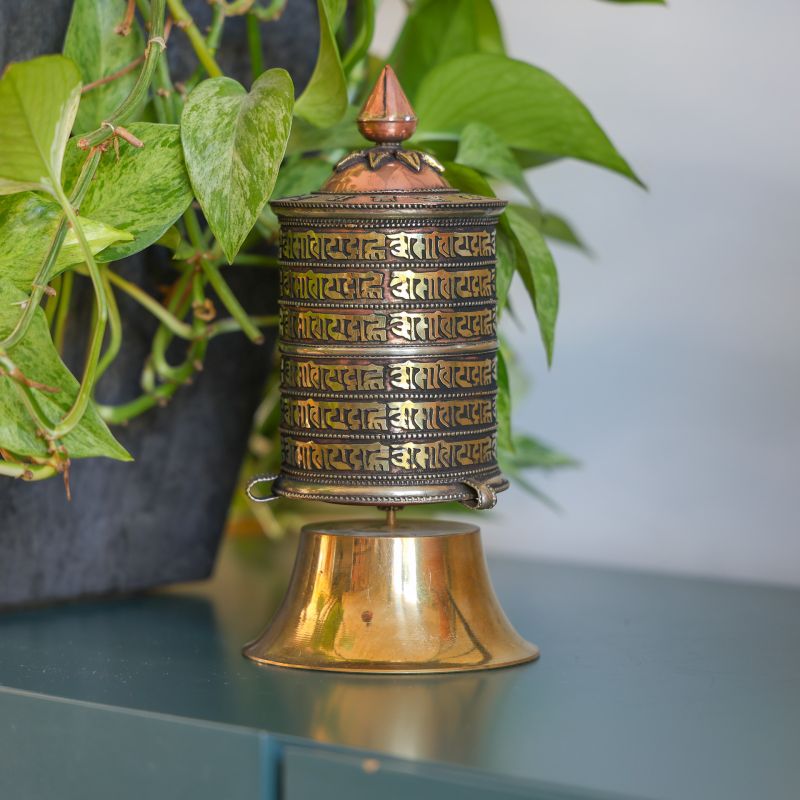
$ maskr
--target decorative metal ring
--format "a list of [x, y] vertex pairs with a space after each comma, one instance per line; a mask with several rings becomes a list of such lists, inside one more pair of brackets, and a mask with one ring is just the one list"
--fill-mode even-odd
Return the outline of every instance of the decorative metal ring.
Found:
[[380, 442], [385, 441], [393, 443], [435, 441], [441, 439], [461, 438], [486, 434], [491, 434], [497, 432], [497, 423], [474, 426], [467, 426], [456, 428], [445, 428], [425, 430], [395, 429], [389, 430], [373, 429], [331, 431], [319, 428], [302, 428], [283, 423], [280, 427], [280, 433], [295, 439], [326, 440], [332, 440], [346, 443], [350, 441], [367, 441]]
[[249, 481], [246, 488], [246, 494], [251, 501], [258, 503], [264, 503], [273, 501], [279, 499], [279, 495], [273, 494], [266, 496], [261, 496], [253, 494], [253, 488], [257, 485], [263, 483], [272, 483], [278, 478], [278, 474], [271, 473], [255, 476]]
[[466, 485], [466, 479], [477, 478], [487, 481], [501, 476], [498, 465], [492, 461], [474, 468], [435, 472], [428, 475], [393, 473], [360, 472], [336, 473], [311, 471], [285, 464], [281, 467], [281, 473], [293, 478], [314, 484], [329, 484], [333, 486], [355, 486], [371, 488], [370, 485], [393, 484], [404, 487], [423, 487], [438, 482], [443, 483], [452, 482]]
[[369, 301], [298, 299], [287, 297], [278, 300], [278, 305], [290, 313], [295, 310], [317, 312], [331, 310], [342, 310], [363, 309], [391, 313], [398, 311], [418, 311], [422, 313], [429, 311], [446, 310], [459, 310], [463, 308], [496, 308], [498, 302], [493, 298], [485, 297], [470, 299], [456, 299], [434, 300], [425, 299], [405, 300], [392, 300], [388, 299]]
[[416, 270], [425, 271], [442, 271], [451, 272], [461, 268], [490, 267], [496, 265], [496, 257], [488, 258], [463, 259], [445, 261], [428, 259], [410, 260], [391, 260], [371, 261], [359, 260], [334, 262], [321, 260], [295, 260], [279, 258], [278, 265], [291, 270], [298, 268], [317, 268], [330, 270], [333, 274], [355, 268], [372, 270], [382, 272], [396, 271], [411, 267]]
[[389, 389], [382, 392], [334, 392], [282, 386], [281, 390], [283, 395], [296, 399], [355, 401], [376, 401], [380, 402], [407, 401], [435, 402], [442, 400], [488, 398], [494, 397], [497, 393], [496, 388], [481, 386], [473, 390], [463, 391], [453, 391], [445, 389], [434, 392], [413, 392]]
[[466, 225], [491, 228], [498, 223], [496, 217], [440, 218], [423, 218], [410, 216], [402, 218], [374, 218], [365, 216], [352, 218], [342, 217], [281, 217], [281, 226], [282, 230], [304, 229], [309, 227], [322, 228], [338, 228], [351, 225], [357, 225], [365, 230], [377, 230], [385, 228], [408, 229], [446, 228], [460, 227]]
[[493, 508], [497, 502], [497, 494], [493, 488], [487, 483], [480, 483], [476, 481], [468, 480], [463, 480], [462, 483], [474, 491], [476, 497], [460, 501], [463, 505], [471, 509], [482, 510], [487, 510]]

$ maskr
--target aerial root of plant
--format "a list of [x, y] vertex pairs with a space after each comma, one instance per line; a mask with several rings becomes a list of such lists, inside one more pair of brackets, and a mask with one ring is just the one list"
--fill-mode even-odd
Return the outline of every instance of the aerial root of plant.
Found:
[[[111, 130], [112, 134], [112, 139], [118, 157], [118, 138], [123, 139], [134, 147], [139, 148], [144, 148], [144, 142], [124, 127], [120, 125], [114, 125], [110, 122], [106, 120], [101, 123], [101, 128], [107, 128]], [[106, 152], [109, 145], [107, 140], [96, 146], [91, 146], [88, 138], [84, 137], [78, 140], [77, 145], [79, 149], [93, 151], [98, 148], [101, 152]]]
[[129, 35], [131, 31], [135, 12], [135, 0], [128, 0], [125, 14], [122, 21], [114, 28], [114, 32], [120, 36], [125, 37]]
[[85, 94], [101, 86], [109, 83], [127, 74], [132, 71], [144, 61], [146, 56], [146, 51], [132, 61], [115, 72], [109, 75], [86, 84], [81, 88], [81, 93]]
[[60, 393], [60, 388], [51, 386], [31, 379], [25, 376], [20, 369], [16, 367], [10, 371], [0, 367], [0, 377], [7, 377], [29, 388], [34, 388], [46, 393], [55, 394]]
[[217, 314], [216, 308], [211, 298], [206, 297], [203, 301], [194, 301], [192, 305], [194, 316], [205, 322], [213, 321], [216, 318]]

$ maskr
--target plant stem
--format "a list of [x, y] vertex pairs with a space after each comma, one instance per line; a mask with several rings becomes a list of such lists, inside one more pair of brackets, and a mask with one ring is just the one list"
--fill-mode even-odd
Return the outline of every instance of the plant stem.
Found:
[[[38, 308], [47, 285], [49, 276], [67, 233], [67, 222], [66, 217], [62, 217], [44, 260], [33, 281], [33, 289], [28, 301], [15, 327], [4, 340], [0, 341], [0, 351], [7, 350], [11, 348], [21, 340], [26, 334]], [[79, 206], [87, 190], [99, 162], [100, 151], [93, 151], [85, 161], [80, 174], [73, 189], [70, 208]], [[58, 189], [63, 195], [63, 191], [59, 184]]]
[[254, 82], [264, 70], [260, 24], [258, 18], [250, 12], [246, 17], [246, 28], [248, 48], [251, 67], [251, 75]]
[[84, 371], [79, 390], [72, 407], [53, 431], [53, 439], [61, 438], [75, 428], [82, 418], [91, 399], [108, 317], [108, 308], [102, 278], [77, 216], [61, 186], [57, 184], [55, 192], [66, 218], [76, 234], [93, 284], [96, 304], [96, 317], [91, 336]]
[[59, 275], [51, 281], [52, 292], [45, 303], [44, 310], [48, 326], [52, 331], [52, 328], [59, 304], [61, 289], [63, 281], [63, 275]]
[[110, 270], [107, 273], [109, 281], [131, 297], [144, 307], [174, 334], [183, 339], [193, 339], [192, 327], [175, 316], [159, 302], [139, 287], [123, 278]]
[[41, 433], [46, 437], [52, 439], [53, 435], [49, 420], [41, 408], [28, 382], [21, 377], [21, 373], [12, 360], [0, 352], [0, 375], [10, 379], [28, 413]]
[[207, 44], [205, 39], [181, 0], [167, 0], [168, 7], [178, 27], [182, 28], [189, 39], [198, 59], [210, 77], [221, 77], [223, 74]]
[[144, 64], [129, 95], [106, 120], [106, 124], [86, 136], [81, 138], [80, 145], [85, 148], [94, 147], [112, 136], [114, 127], [125, 122], [147, 95], [152, 77], [163, 48], [154, 40], [162, 39], [164, 31], [164, 22], [165, 0], [152, 0], [150, 12], [150, 42], [145, 52]]
[[33, 465], [22, 463], [8, 462], [0, 459], [0, 475], [22, 479], [28, 481], [38, 481], [52, 477], [57, 474], [57, 470], [53, 466], [47, 465]]
[[257, 344], [263, 343], [264, 339], [263, 335], [253, 323], [247, 313], [239, 302], [215, 265], [206, 259], [200, 256], [200, 264], [209, 282], [228, 311], [238, 322], [242, 330], [250, 340]]
[[221, 39], [225, 18], [225, 12], [220, 2], [212, 3], [212, 22], [206, 38], [206, 44], [213, 57], [215, 56]]
[[[166, 352], [174, 336], [172, 332], [162, 323], [154, 335], [150, 359], [151, 365], [161, 379], [177, 382], [184, 382], [188, 376], [184, 373], [183, 368], [187, 362], [194, 362], [193, 349], [199, 339], [190, 346], [186, 359], [181, 365], [174, 367], [167, 361]], [[169, 312], [180, 319], [187, 314], [191, 306], [193, 297], [195, 293], [194, 282], [196, 273], [192, 270], [188, 270], [178, 282], [169, 303]], [[191, 280], [193, 285], [191, 292], [187, 293], [187, 289]], [[153, 387], [148, 390], [152, 391]]]
[[109, 344], [98, 365], [95, 382], [97, 382], [117, 356], [121, 347], [122, 339], [122, 326], [119, 309], [110, 282], [111, 271], [107, 268], [102, 275], [104, 290], [108, 307], [109, 333]]
[[352, 70], [364, 57], [367, 53], [374, 35], [375, 21], [375, 10], [373, 2], [359, 3], [356, 11], [361, 17], [356, 23], [359, 32], [346, 53], [342, 58], [342, 67], [346, 75], [350, 74]]
[[257, 17], [262, 21], [267, 22], [279, 19], [286, 7], [288, 0], [271, 0], [268, 6], [263, 8], [255, 4], [249, 9], [249, 13]]
[[[233, 332], [241, 331], [241, 326], [236, 318], [226, 318], [216, 321], [208, 326], [208, 337], [212, 338], [218, 335]], [[260, 328], [273, 327], [277, 325], [279, 321], [278, 315], [265, 315], [259, 316], [249, 317], [253, 324]]]
[[63, 355], [64, 339], [68, 317], [72, 291], [74, 280], [74, 272], [68, 271], [63, 275], [59, 300], [59, 304], [56, 313], [53, 332], [53, 338], [55, 346], [59, 353]]

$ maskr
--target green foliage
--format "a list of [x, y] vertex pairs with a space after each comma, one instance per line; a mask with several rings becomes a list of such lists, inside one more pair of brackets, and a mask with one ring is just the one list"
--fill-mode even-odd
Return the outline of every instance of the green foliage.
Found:
[[[79, 384], [60, 359], [51, 339], [44, 313], [38, 308], [25, 340], [8, 350], [8, 354], [29, 382], [40, 384], [47, 389], [33, 387], [29, 389], [32, 398], [47, 419], [54, 421], [68, 411], [77, 396]], [[6, 375], [0, 379], [0, 447], [18, 456], [46, 458], [51, 454], [48, 444], [29, 423], [29, 416], [22, 399], [19, 383]], [[90, 406], [77, 427], [63, 439], [61, 444], [72, 458], [101, 456], [124, 461], [131, 460], [130, 455], [114, 438], [94, 407]], [[5, 279], [0, 278], [0, 337], [5, 337], [15, 324], [20, 304], [26, 301], [27, 295]]]
[[434, 67], [447, 62], [458, 56], [473, 53], [503, 54], [505, 50], [501, 32], [491, 0], [418, 0], [413, 5], [388, 60], [397, 73], [408, 96], [414, 100], [421, 83]]
[[474, 122], [466, 125], [461, 133], [456, 159], [457, 163], [470, 167], [496, 179], [507, 182], [525, 194], [532, 203], [536, 202], [526, 180], [522, 169], [509, 148], [492, 128], [481, 122]]
[[80, 77], [74, 63], [62, 56], [43, 56], [32, 60], [10, 65], [0, 80], [0, 195], [32, 189], [41, 189], [52, 193], [59, 184], [63, 154], [80, 101]]
[[211, 229], [231, 263], [272, 192], [289, 137], [293, 99], [293, 86], [288, 73], [281, 69], [272, 69], [262, 74], [254, 83], [248, 94], [238, 82], [228, 78], [215, 78], [202, 82], [188, 97], [181, 119], [181, 136], [191, 183]]
[[540, 219], [539, 228], [545, 237], [558, 242], [571, 245], [589, 254], [590, 250], [576, 231], [569, 221], [557, 214], [550, 212], [541, 212]]
[[[98, 260], [104, 262], [115, 261], [140, 251], [157, 241], [183, 213], [192, 201], [193, 194], [184, 163], [179, 126], [139, 122], [129, 125], [130, 132], [143, 142], [143, 147], [137, 148], [124, 141], [119, 143], [119, 156], [113, 151], [106, 152], [101, 159], [94, 177], [81, 204], [81, 213], [128, 233], [127, 241], [110, 247], [101, 253]], [[74, 186], [86, 155], [71, 142], [65, 157], [62, 177], [65, 187]]]
[[[125, 15], [126, 0], [74, 0], [71, 16], [64, 43], [63, 54], [74, 61], [80, 72], [82, 81], [86, 84], [98, 79], [107, 78], [128, 65], [143, 53], [144, 38], [138, 24], [134, 23], [126, 37], [119, 35], [115, 29]], [[97, 128], [128, 95], [135, 84], [137, 73], [132, 70], [126, 74], [88, 91], [82, 99], [75, 122], [75, 128], [79, 133]]]
[[511, 229], [521, 247], [524, 258], [517, 262], [517, 269], [532, 301], [538, 322], [541, 336], [545, 348], [548, 364], [552, 363], [556, 321], [559, 301], [558, 276], [553, 259], [542, 233], [515, 207], [511, 206], [506, 210], [505, 215]]
[[[261, 73], [261, 30], [281, 7], [281, 0], [262, 6], [236, 2], [214, 3], [212, 27], [204, 34], [180, 0], [169, 0], [174, 36], [187, 36], [198, 60], [193, 75], [181, 76], [190, 93], [174, 82], [157, 42], [164, 31], [164, 0], [136, 3], [154, 43], [148, 48], [137, 20], [126, 37], [115, 32], [127, 9], [125, 0], [75, 0], [62, 56], [47, 56], [9, 67], [0, 81], [0, 196], [0, 285], [0, 467], [32, 479], [66, 469], [69, 458], [97, 455], [129, 459], [100, 419], [123, 422], [167, 401], [201, 369], [210, 338], [229, 331], [243, 331], [255, 342], [275, 319], [250, 317], [219, 270], [226, 261], [274, 268], [275, 256], [263, 250], [262, 238], [274, 246], [278, 222], [265, 204], [271, 195], [292, 196], [318, 189], [341, 154], [367, 146], [354, 124], [360, 104], [384, 61], [369, 52], [374, 30], [375, 0], [341, 0], [318, 0], [320, 35], [315, 70], [297, 102], [288, 73], [276, 68], [257, 77], [249, 91], [223, 74], [215, 55], [228, 17], [246, 12], [251, 74]], [[549, 364], [552, 359], [559, 299], [557, 270], [546, 240], [587, 249], [569, 221], [538, 201], [533, 189], [536, 167], [565, 158], [579, 159], [639, 181], [585, 105], [553, 76], [538, 67], [508, 58], [492, 0], [414, 0], [389, 57], [420, 119], [416, 141], [446, 163], [446, 179], [463, 191], [513, 200], [499, 219], [496, 238], [498, 311], [518, 306], [518, 290], [531, 300]], [[154, 315], [158, 326], [141, 377], [141, 394], [122, 405], [97, 407], [90, 401], [98, 379], [123, 346], [116, 293], [124, 292]], [[512, 436], [513, 353], [504, 346], [498, 361], [498, 446], [502, 467], [516, 482], [548, 501], [525, 477], [525, 470], [570, 467], [576, 462], [529, 436]], [[70, 287], [86, 273], [92, 277], [95, 304], [90, 352], [80, 383], [68, 372], [57, 352], [70, 334]], [[114, 262], [154, 244], [173, 251], [163, 299], [152, 297], [116, 272]], [[279, 416], [274, 375], [253, 436], [263, 465], [276, 465]], [[95, 85], [81, 96], [81, 82]]]
[[513, 451], [514, 447], [512, 438], [511, 401], [510, 379], [503, 349], [499, 348], [497, 355], [497, 384], [498, 388], [497, 405], [497, 421], [498, 425], [497, 444], [499, 450]]
[[500, 55], [474, 54], [459, 57], [435, 67], [423, 80], [416, 101], [416, 111], [420, 121], [416, 137], [421, 141], [457, 138], [469, 123], [481, 122], [493, 129], [508, 147], [559, 157], [570, 157], [586, 161], [620, 173], [639, 183], [639, 179], [580, 100], [550, 74], [529, 64]]
[[[47, 195], [31, 192], [22, 192], [14, 195], [0, 196], [0, 242], [4, 243], [0, 251], [0, 277], [9, 280], [20, 289], [28, 291], [53, 239], [62, 213], [59, 205]], [[132, 239], [131, 234], [111, 227], [101, 222], [79, 216], [84, 234], [90, 245], [93, 254], [98, 254], [111, 244]], [[75, 231], [70, 230], [67, 234], [48, 279], [52, 279], [66, 268], [83, 260]]]
[[316, 65], [308, 84], [296, 103], [295, 112], [298, 116], [315, 126], [326, 127], [339, 122], [347, 109], [347, 84], [335, 36], [335, 28], [343, 13], [344, 5], [334, 0], [317, 0], [320, 30], [320, 45]]

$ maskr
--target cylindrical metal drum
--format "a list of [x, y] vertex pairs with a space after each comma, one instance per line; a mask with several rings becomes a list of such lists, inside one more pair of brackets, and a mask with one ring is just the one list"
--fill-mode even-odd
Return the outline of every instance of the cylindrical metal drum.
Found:
[[291, 583], [281, 606], [263, 634], [244, 648], [244, 655], [258, 663], [312, 669], [381, 673], [429, 673], [502, 667], [537, 659], [539, 650], [521, 638], [507, 620], [491, 588], [476, 526], [397, 518], [397, 506], [456, 500], [474, 508], [491, 508], [507, 484], [496, 461], [497, 375], [495, 227], [505, 204], [496, 199], [462, 193], [445, 182], [441, 165], [428, 155], [401, 147], [417, 121], [390, 68], [385, 68], [359, 119], [360, 131], [377, 146], [346, 156], [319, 193], [272, 202], [280, 223], [281, 474], [255, 477], [247, 488], [252, 499], [265, 502], [273, 497], [252, 494], [254, 485], [273, 480], [274, 496], [387, 507], [386, 520], [349, 520], [304, 527]]
[[495, 226], [504, 201], [462, 193], [446, 184], [439, 164], [428, 155], [402, 148], [401, 140], [412, 134], [416, 120], [391, 73], [385, 73], [359, 120], [360, 128], [377, 146], [345, 157], [319, 193], [272, 202], [280, 223], [280, 316], [282, 469], [273, 489], [277, 495], [352, 504], [397, 505], [458, 500], [479, 508], [494, 505], [495, 493], [508, 487], [496, 462], [496, 285]]

